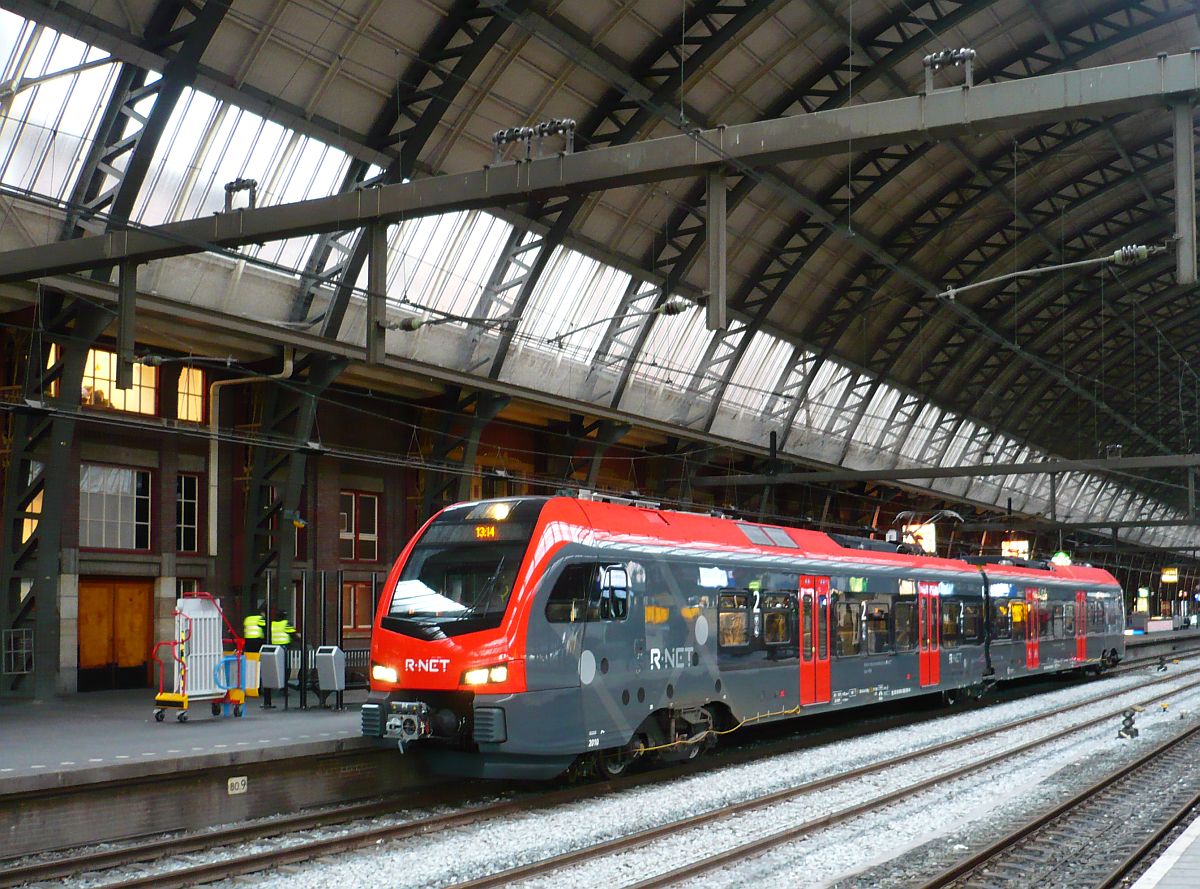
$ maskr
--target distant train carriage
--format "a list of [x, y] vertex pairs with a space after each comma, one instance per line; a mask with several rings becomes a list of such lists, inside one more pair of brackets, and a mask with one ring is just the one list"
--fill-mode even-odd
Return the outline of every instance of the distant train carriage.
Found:
[[420, 746], [441, 770], [492, 777], [551, 777], [575, 766], [612, 776], [648, 752], [668, 760], [694, 757], [723, 729], [934, 692], [950, 699], [979, 692], [993, 681], [1050, 671], [1103, 668], [1123, 654], [1122, 592], [1111, 575], [1098, 569], [1040, 563], [982, 564], [897, 552], [896, 544], [648, 507], [562, 497], [524, 497], [455, 505], [428, 522], [399, 557], [384, 586], [372, 642], [371, 694], [362, 711], [363, 735]]

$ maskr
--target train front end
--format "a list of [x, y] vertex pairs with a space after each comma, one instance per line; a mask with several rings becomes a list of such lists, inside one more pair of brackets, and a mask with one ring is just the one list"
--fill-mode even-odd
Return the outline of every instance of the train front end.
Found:
[[362, 710], [362, 734], [392, 741], [403, 751], [415, 744], [437, 769], [460, 772], [481, 748], [495, 748], [506, 740], [505, 711], [486, 702], [525, 691], [524, 632], [520, 612], [521, 590], [531, 582], [521, 574], [545, 499], [518, 498], [455, 505], [439, 513], [410, 543], [388, 575], [378, 606], [371, 646], [370, 695]]

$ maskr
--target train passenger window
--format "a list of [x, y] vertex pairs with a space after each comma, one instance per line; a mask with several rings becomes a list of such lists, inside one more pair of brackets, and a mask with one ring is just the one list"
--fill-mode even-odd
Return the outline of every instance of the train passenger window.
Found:
[[719, 597], [719, 644], [723, 647], [749, 645], [749, 621], [748, 617], [749, 595], [745, 593], [722, 592]]
[[1037, 634], [1039, 639], [1048, 639], [1053, 638], [1052, 633], [1052, 608], [1046, 604], [1041, 604], [1037, 606]]
[[983, 629], [983, 612], [982, 605], [978, 603], [964, 603], [962, 613], [962, 630], [960, 639], [962, 644], [974, 644], [982, 641]]
[[1063, 629], [1064, 637], [1071, 638], [1075, 636], [1075, 604], [1068, 603], [1063, 606]]
[[918, 640], [918, 615], [917, 602], [896, 602], [894, 613], [895, 635], [895, 646], [898, 651], [904, 651], [916, 648]]
[[1051, 638], [1058, 639], [1065, 638], [1064, 627], [1064, 610], [1062, 605], [1054, 605], [1052, 608], [1052, 623]]
[[889, 607], [886, 603], [870, 602], [866, 606], [867, 646], [868, 653], [872, 654], [886, 652], [890, 645], [888, 626], [888, 617]]
[[763, 594], [761, 600], [764, 613], [763, 642], [768, 645], [784, 644], [791, 641], [790, 627], [792, 622], [791, 615], [795, 610], [796, 601], [794, 597], [786, 594]]
[[944, 601], [942, 605], [941, 648], [954, 648], [958, 646], [960, 635], [960, 622], [962, 610], [962, 604], [954, 601]]
[[858, 602], [839, 601], [835, 596], [834, 614], [833, 618], [835, 629], [834, 654], [839, 657], [861, 654], [861, 635], [860, 630], [862, 605]]
[[1017, 640], [1026, 640], [1028, 629], [1027, 625], [1028, 607], [1026, 603], [1022, 601], [1013, 601], [1009, 604], [1009, 608], [1011, 619], [1011, 638]]
[[991, 628], [992, 638], [998, 641], [1012, 639], [1012, 622], [1008, 603], [1002, 600], [994, 600], [990, 603], [992, 624]]
[[546, 604], [545, 614], [548, 621], [552, 623], [567, 623], [582, 622], [586, 620], [589, 599], [593, 593], [598, 594], [597, 576], [598, 566], [594, 564], [574, 564], [566, 567], [553, 588]]
[[1086, 606], [1088, 621], [1088, 630], [1089, 634], [1099, 634], [1104, 632], [1104, 620], [1102, 608], [1099, 602], [1094, 600], [1087, 600]]

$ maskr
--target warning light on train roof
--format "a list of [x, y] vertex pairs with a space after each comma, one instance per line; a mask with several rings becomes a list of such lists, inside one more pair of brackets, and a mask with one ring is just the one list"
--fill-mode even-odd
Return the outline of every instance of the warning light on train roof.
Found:
[[480, 504], [470, 511], [466, 517], [467, 521], [476, 520], [505, 521], [511, 513], [512, 504], [504, 501], [490, 502]]
[[1050, 561], [1053, 565], [1064, 567], [1072, 565], [1072, 560], [1069, 554], [1061, 550], [1056, 552], [1051, 556]]

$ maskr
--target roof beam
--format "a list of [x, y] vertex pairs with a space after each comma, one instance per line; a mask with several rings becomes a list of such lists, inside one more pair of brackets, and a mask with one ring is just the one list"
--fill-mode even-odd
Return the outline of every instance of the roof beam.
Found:
[[235, 211], [195, 220], [0, 253], [0, 282], [16, 281], [114, 264], [123, 260], [145, 261], [296, 236], [340, 230], [377, 221], [388, 222], [457, 210], [493, 206], [698, 175], [723, 164], [752, 168], [843, 151], [848, 138], [863, 148], [926, 141], [1088, 115], [1112, 114], [1196, 96], [1200, 75], [1200, 51], [992, 84], [738, 125], [523, 162], [510, 162], [473, 172], [438, 176], [297, 203]]
[[901, 467], [877, 470], [839, 470], [789, 473], [774, 475], [732, 475], [697, 478], [693, 484], [703, 487], [716, 487], [730, 485], [759, 485], [769, 483], [839, 483], [857, 481], [891, 481], [917, 479], [976, 477], [1075, 472], [1129, 471], [1181, 467], [1200, 466], [1200, 454], [1178, 454], [1147, 457], [1105, 458], [1090, 460], [1058, 460], [1015, 463], [1003, 463], [932, 467]]

